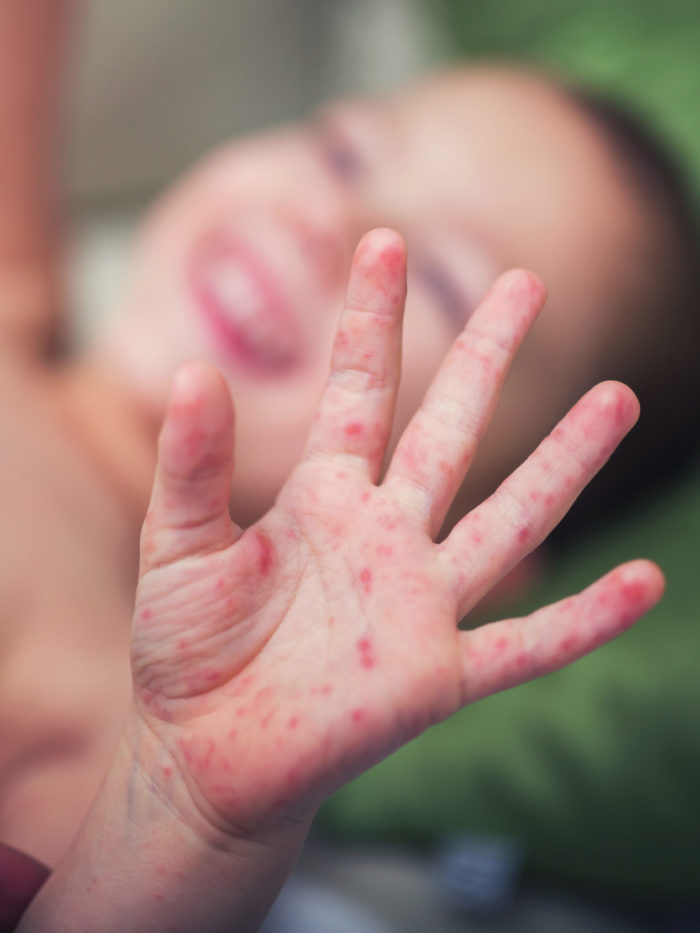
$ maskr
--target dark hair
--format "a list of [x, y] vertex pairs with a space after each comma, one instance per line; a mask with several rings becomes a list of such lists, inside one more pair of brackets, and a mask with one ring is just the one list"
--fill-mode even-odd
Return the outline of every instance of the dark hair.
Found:
[[634, 312], [635, 331], [628, 347], [612, 346], [603, 353], [593, 380], [613, 378], [629, 384], [641, 402], [641, 419], [605, 467], [584, 492], [553, 537], [555, 545], [592, 528], [639, 501], [643, 493], [655, 495], [695, 461], [700, 441], [700, 238], [692, 190], [677, 160], [638, 116], [620, 104], [588, 90], [565, 88], [566, 96], [599, 127], [620, 169], [622, 180], [637, 199], [649, 223], [637, 253], [623, 272], [620, 293], [612, 299], [628, 303]]

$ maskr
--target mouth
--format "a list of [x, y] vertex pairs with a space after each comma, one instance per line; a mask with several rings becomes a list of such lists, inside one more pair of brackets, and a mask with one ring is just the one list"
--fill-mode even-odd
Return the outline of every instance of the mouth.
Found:
[[293, 310], [272, 269], [268, 267], [257, 246], [248, 238], [229, 231], [220, 231], [202, 240], [195, 250], [188, 271], [189, 287], [197, 309], [218, 350], [222, 352], [225, 358], [249, 375], [259, 377], [284, 376], [300, 364], [301, 335]]

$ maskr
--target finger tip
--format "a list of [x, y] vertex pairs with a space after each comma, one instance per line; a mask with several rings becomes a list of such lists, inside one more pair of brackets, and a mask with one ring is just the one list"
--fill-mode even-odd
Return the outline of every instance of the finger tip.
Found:
[[368, 231], [359, 241], [355, 254], [357, 262], [375, 262], [379, 259], [392, 272], [400, 272], [405, 268], [407, 251], [404, 239], [396, 230], [386, 227], [380, 227]]
[[637, 396], [629, 386], [616, 380], [610, 380], [600, 383], [592, 390], [595, 394], [597, 407], [601, 415], [611, 415], [621, 429], [628, 430], [637, 422], [640, 414], [640, 406]]
[[227, 384], [223, 376], [215, 365], [202, 360], [194, 359], [183, 363], [172, 376], [170, 408], [198, 407], [213, 396], [217, 397], [229, 396]]
[[507, 271], [500, 276], [498, 283], [508, 297], [512, 300], [527, 304], [539, 310], [545, 302], [547, 297], [547, 288], [539, 276], [531, 270], [524, 268], [514, 268]]
[[621, 568], [621, 588], [626, 601], [638, 611], [638, 615], [645, 613], [660, 601], [665, 591], [666, 582], [664, 574], [657, 564], [647, 559], [638, 559], [628, 563]]

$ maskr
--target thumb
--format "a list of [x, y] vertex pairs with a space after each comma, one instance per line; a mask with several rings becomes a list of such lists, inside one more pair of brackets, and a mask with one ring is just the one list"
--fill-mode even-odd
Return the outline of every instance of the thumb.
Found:
[[141, 573], [182, 558], [226, 548], [240, 536], [241, 531], [230, 519], [228, 507], [233, 466], [234, 422], [233, 405], [228, 387], [218, 370], [210, 364], [194, 361], [180, 368], [173, 379], [170, 400], [158, 442], [158, 461], [151, 498], [141, 537]]

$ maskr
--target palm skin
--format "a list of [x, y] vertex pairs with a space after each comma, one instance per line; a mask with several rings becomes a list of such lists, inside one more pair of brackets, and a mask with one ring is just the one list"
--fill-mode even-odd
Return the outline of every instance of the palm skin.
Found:
[[476, 698], [561, 667], [623, 630], [659, 599], [664, 584], [657, 567], [641, 560], [613, 571], [581, 594], [522, 620], [506, 620], [469, 633], [458, 630], [457, 620], [550, 531], [637, 418], [637, 401], [626, 387], [610, 382], [592, 390], [495, 494], [458, 523], [443, 543], [434, 541], [484, 431], [511, 360], [543, 300], [543, 289], [531, 273], [509, 272], [497, 282], [454, 345], [379, 483], [390, 431], [400, 361], [400, 320], [405, 294], [405, 249], [398, 235], [384, 229], [367, 235], [357, 249], [326, 388], [303, 460], [286, 483], [270, 513], [244, 533], [230, 520], [227, 504], [233, 466], [233, 410], [227, 388], [214, 368], [192, 363], [178, 373], [160, 441], [159, 466], [142, 539], [142, 565], [131, 647], [138, 716], [161, 747], [153, 777], [166, 794], [177, 783], [198, 816], [226, 834], [250, 836], [280, 824], [308, 821], [324, 797], [413, 736]]

